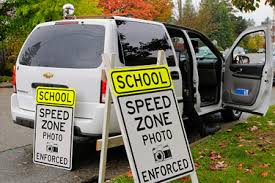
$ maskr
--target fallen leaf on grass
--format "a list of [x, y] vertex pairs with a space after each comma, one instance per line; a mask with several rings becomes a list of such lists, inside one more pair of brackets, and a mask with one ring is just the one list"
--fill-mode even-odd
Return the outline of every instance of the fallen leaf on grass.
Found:
[[211, 160], [216, 160], [221, 159], [221, 154], [219, 153], [214, 152], [216, 151], [211, 151], [209, 155]]
[[127, 174], [128, 177], [133, 177], [133, 175], [131, 171], [128, 171]]
[[209, 166], [210, 170], [214, 170], [212, 171], [218, 170], [222, 170], [226, 168], [227, 168], [228, 165], [223, 162], [225, 161], [219, 161], [216, 163], [209, 164], [211, 165]]
[[272, 142], [268, 140], [265, 140], [266, 143], [271, 144], [272, 144]]
[[239, 137], [243, 136], [239, 133], [234, 136]]
[[182, 182], [187, 182], [191, 180], [189, 176], [185, 177], [183, 177], [178, 180]]
[[196, 169], [198, 169], [200, 165], [199, 163], [195, 162], [194, 165]]
[[269, 166], [269, 164], [262, 164], [258, 167], [263, 168], [268, 168]]
[[255, 126], [253, 126], [249, 128], [246, 129], [252, 132], [259, 130], [258, 129], [258, 127], [254, 125]]
[[254, 174], [256, 174], [252, 171], [254, 170], [249, 169], [245, 169], [245, 173]]
[[251, 143], [253, 141], [249, 140], [248, 140], [241, 138], [240, 137], [239, 141], [247, 144], [247, 143]]
[[260, 147], [262, 147], [266, 144], [261, 143], [256, 144]]
[[244, 163], [240, 163], [237, 165], [237, 169], [241, 170], [243, 167]]
[[255, 151], [253, 150], [245, 150], [245, 153], [249, 155], [254, 155], [255, 153]]
[[240, 183], [240, 180], [237, 180], [236, 183]]
[[260, 175], [263, 177], [267, 177], [269, 173], [267, 172], [262, 172]]
[[227, 146], [226, 145], [222, 143], [221, 144], [220, 142], [219, 147], [223, 148]]
[[238, 147], [243, 147], [244, 145], [243, 144], [239, 144]]

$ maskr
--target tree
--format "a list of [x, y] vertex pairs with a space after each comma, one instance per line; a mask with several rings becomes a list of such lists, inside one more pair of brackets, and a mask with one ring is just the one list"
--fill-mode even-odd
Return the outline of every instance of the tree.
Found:
[[151, 4], [154, 7], [152, 8], [153, 14], [153, 20], [164, 22], [167, 22], [171, 17], [173, 9], [173, 2], [170, 0], [147, 0], [147, 2]]
[[215, 22], [216, 26], [217, 29], [213, 32], [210, 33], [209, 36], [212, 40], [216, 40], [218, 41], [218, 45], [222, 47], [224, 49], [228, 47], [230, 47], [234, 40], [234, 35], [233, 30], [234, 32], [234, 27], [232, 21], [231, 22], [230, 12], [226, 3], [224, 2], [226, 1], [220, 1], [211, 0], [207, 0], [207, 3], [211, 3], [211, 1], [212, 1], [212, 6], [213, 10], [212, 13], [213, 21]]
[[78, 1], [74, 0], [73, 2], [75, 6], [75, 15], [78, 16], [93, 16], [102, 15], [102, 9], [98, 7], [99, 0], [82, 0]]
[[268, 17], [264, 18], [266, 19], [260, 24], [265, 25], [271, 25], [272, 24], [272, 20]]
[[6, 0], [3, 6], [0, 10], [0, 22], [1, 34], [0, 42], [2, 39], [2, 43], [4, 43], [4, 47], [8, 50], [7, 61], [6, 63], [14, 63], [16, 59], [20, 49], [23, 43], [27, 36], [34, 27], [38, 24], [43, 22], [56, 20], [63, 19], [62, 8], [64, 4], [69, 3], [75, 4], [75, 15], [102, 15], [102, 10], [97, 7], [99, 1], [95, 0]]
[[62, 8], [64, 4], [69, 3], [75, 4], [75, 14], [78, 15], [100, 15], [101, 13], [100, 9], [97, 8], [98, 2], [99, 1], [83, 0], [78, 1], [76, 0], [26, 0], [17, 0], [16, 14], [18, 17], [23, 18], [28, 18], [27, 24], [28, 22], [30, 27], [32, 27], [42, 22], [55, 20], [62, 19]]
[[216, 24], [214, 21], [213, 15], [213, 11], [216, 11], [216, 9], [212, 8], [208, 1], [204, 0], [201, 1], [200, 6], [198, 10], [196, 10], [191, 0], [186, 0], [182, 8], [180, 8], [181, 6], [182, 1], [180, 0], [178, 1], [179, 13], [179, 17], [177, 23], [176, 21], [177, 24], [185, 26], [198, 30], [203, 33], [207, 35], [211, 33], [216, 31]]
[[194, 24], [195, 23], [194, 19], [195, 19], [197, 15], [196, 11], [192, 2], [192, 0], [186, 0], [183, 7], [181, 9], [181, 14], [178, 23], [189, 27], [195, 27]]
[[251, 22], [250, 21], [245, 19], [241, 16], [235, 16], [233, 13], [231, 16], [231, 20], [233, 24], [233, 31], [235, 35], [236, 38], [239, 34], [240, 34], [246, 29], [250, 26], [253, 26]]
[[[182, 9], [179, 9], [179, 18], [176, 24], [187, 26], [196, 29], [205, 34], [212, 40], [217, 40], [218, 44], [218, 47], [222, 47], [224, 49], [231, 46], [235, 38], [251, 24], [251, 22], [246, 20], [241, 17], [236, 17], [234, 14], [235, 10], [230, 0], [202, 0], [197, 11], [193, 5], [191, 0], [186, 0], [184, 5]], [[179, 4], [181, 3], [181, 0], [178, 0]]]
[[217, 22], [215, 22], [214, 15], [215, 10], [216, 12], [216, 7], [213, 3], [217, 1], [209, 0], [202, 0], [200, 4], [200, 5], [196, 22], [198, 28], [196, 28], [208, 36], [212, 33], [216, 32], [217, 30]]
[[[247, 12], [249, 11], [253, 11], [257, 9], [258, 7], [259, 9], [260, 1], [262, 0], [232, 0], [233, 5], [237, 7], [239, 10]], [[265, 0], [265, 4], [269, 4], [271, 6], [275, 6], [275, 0]]]
[[141, 0], [100, 0], [99, 3], [99, 7], [102, 7], [104, 15], [110, 16], [115, 15], [128, 15], [128, 14], [136, 18], [139, 18], [151, 20], [153, 19], [153, 6], [149, 3], [145, 1]]

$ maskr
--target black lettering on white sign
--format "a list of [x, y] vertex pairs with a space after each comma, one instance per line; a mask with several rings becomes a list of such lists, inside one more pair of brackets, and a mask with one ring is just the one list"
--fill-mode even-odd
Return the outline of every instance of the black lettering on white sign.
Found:
[[[135, 167], [134, 171], [137, 176], [139, 182], [161, 182], [182, 176], [192, 172], [194, 168], [188, 142], [184, 129], [184, 127], [176, 101], [175, 95], [172, 89], [157, 91], [145, 93], [122, 96], [117, 97], [119, 107], [119, 111], [121, 114], [124, 132], [126, 135], [129, 147], [127, 147], [127, 151], [130, 151], [131, 157]], [[136, 83], [127, 83], [130, 84], [144, 84], [146, 80], [141, 80], [137, 77], [132, 80], [128, 80], [138, 82]], [[152, 73], [151, 82], [154, 82], [154, 77]]]
[[68, 169], [70, 170], [72, 167], [72, 155], [73, 121], [73, 108], [68, 107], [64, 107], [41, 105], [37, 105], [36, 119], [35, 126], [35, 134], [34, 157], [34, 162], [37, 163]]

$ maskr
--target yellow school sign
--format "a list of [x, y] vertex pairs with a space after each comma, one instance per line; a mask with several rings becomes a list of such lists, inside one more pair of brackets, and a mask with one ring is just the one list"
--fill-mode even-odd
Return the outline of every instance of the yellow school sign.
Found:
[[117, 96], [132, 94], [145, 93], [155, 91], [168, 89], [172, 89], [173, 88], [173, 84], [170, 75], [169, 70], [167, 66], [139, 66], [141, 67], [129, 68], [125, 68], [111, 69], [110, 74], [111, 80], [112, 78], [113, 88], [114, 94]]
[[70, 89], [66, 88], [62, 88], [44, 87], [38, 87], [36, 90], [36, 103], [39, 104], [43, 104], [55, 106], [61, 106], [74, 107], [75, 105], [75, 90], [71, 88]]

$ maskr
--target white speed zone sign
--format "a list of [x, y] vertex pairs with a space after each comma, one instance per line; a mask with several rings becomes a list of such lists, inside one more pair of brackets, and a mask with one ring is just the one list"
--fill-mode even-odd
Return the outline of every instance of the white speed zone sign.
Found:
[[37, 90], [37, 94], [36, 98], [37, 102], [36, 111], [35, 130], [34, 137], [34, 148], [33, 159], [35, 163], [47, 165], [65, 169], [70, 170], [72, 169], [72, 159], [73, 137], [73, 126], [75, 98], [75, 93], [73, 89], [54, 88], [38, 87]]
[[180, 118], [179, 113], [172, 90], [154, 92], [145, 94], [133, 95], [125, 97], [118, 97], [118, 100], [122, 117], [129, 143], [130, 148], [134, 162], [136, 171], [138, 176], [139, 182], [157, 182], [162, 181], [183, 175], [189, 172], [193, 171], [193, 165], [183, 125]]
[[134, 176], [135, 182], [167, 182], [176, 179], [194, 172], [194, 166], [185, 131], [177, 103], [169, 70], [167, 66], [143, 66], [139, 67], [112, 69], [107, 77], [112, 87], [112, 94], [123, 138], [131, 168]]

